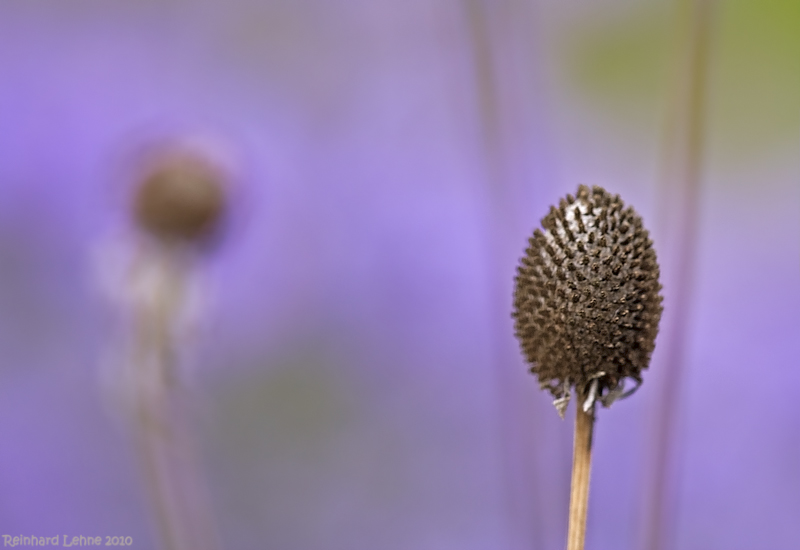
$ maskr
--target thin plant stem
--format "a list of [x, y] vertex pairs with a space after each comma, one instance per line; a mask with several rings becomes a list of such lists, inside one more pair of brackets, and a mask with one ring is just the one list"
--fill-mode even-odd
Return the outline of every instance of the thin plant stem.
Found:
[[150, 417], [152, 413], [152, 407], [144, 402], [137, 404], [136, 427], [136, 443], [148, 497], [153, 511], [164, 550], [172, 550], [185, 547], [185, 543], [181, 542], [180, 529], [176, 520], [175, 499], [164, 462], [162, 450], [164, 442], [159, 440], [166, 435], [155, 425]]
[[700, 191], [703, 167], [710, 40], [714, 14], [714, 0], [679, 0], [679, 18], [675, 50], [678, 55], [674, 68], [673, 87], [668, 110], [661, 179], [662, 202], [667, 205], [662, 212], [661, 227], [671, 246], [672, 267], [666, 279], [671, 299], [666, 305], [669, 320], [664, 329], [666, 351], [664, 363], [670, 372], [663, 377], [662, 389], [657, 404], [652, 453], [652, 473], [647, 483], [647, 498], [644, 522], [644, 549], [659, 550], [669, 547], [666, 535], [671, 532], [669, 515], [674, 507], [675, 495], [670, 494], [670, 479], [676, 475], [677, 457], [675, 452], [679, 403], [685, 368], [685, 349], [690, 329], [688, 320], [691, 307], [692, 281], [695, 263]]
[[183, 304], [185, 276], [181, 262], [167, 255], [155, 254], [144, 259], [150, 269], [157, 269], [160, 273], [149, 300], [142, 300], [135, 313], [135, 329], [136, 346], [132, 367], [133, 429], [146, 489], [164, 550], [215, 550], [218, 546], [211, 509], [199, 470], [181, 397], [177, 363], [175, 326]]
[[[497, 27], [506, 28], [509, 14], [505, 5], [481, 0], [462, 0], [464, 25], [473, 60], [479, 133], [484, 154], [487, 207], [488, 265], [505, 267], [507, 235], [513, 234], [513, 220], [507, 215], [510, 210], [512, 174], [510, 170], [509, 131], [506, 111], [513, 108], [505, 102], [503, 74], [496, 59], [503, 54]], [[523, 406], [517, 374], [509, 369], [517, 357], [509, 344], [508, 317], [510, 277], [504, 269], [495, 269], [488, 275], [491, 286], [493, 369], [497, 395], [499, 430], [502, 448], [504, 496], [510, 538], [506, 543], [509, 548], [541, 547], [538, 503], [535, 492], [531, 491], [531, 463], [538, 458], [527, 440], [521, 437], [517, 425]]]
[[573, 461], [569, 513], [569, 520], [567, 550], [583, 550], [584, 548], [589, 497], [592, 443], [594, 422], [594, 404], [586, 413], [581, 405], [577, 407], [574, 437]]

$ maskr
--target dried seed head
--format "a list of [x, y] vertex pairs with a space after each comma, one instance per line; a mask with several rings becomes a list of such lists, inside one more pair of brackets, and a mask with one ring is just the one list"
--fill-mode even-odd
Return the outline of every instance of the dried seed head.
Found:
[[197, 153], [179, 152], [166, 155], [153, 164], [143, 177], [134, 197], [134, 212], [137, 223], [149, 233], [164, 241], [185, 243], [206, 241], [216, 233], [220, 226], [227, 204], [225, 175], [215, 164]]
[[607, 406], [622, 396], [625, 378], [641, 383], [641, 371], [647, 368], [654, 345], [662, 310], [658, 267], [655, 251], [639, 216], [630, 208], [625, 208], [620, 198], [596, 186], [591, 188], [581, 185], [576, 198], [568, 195], [559, 208], [554, 208], [541, 220], [544, 231], [536, 230], [515, 277], [514, 307], [515, 331], [524, 355], [542, 386], [552, 393], [561, 414], [569, 398], [570, 388], [574, 386], [580, 397], [595, 396]]

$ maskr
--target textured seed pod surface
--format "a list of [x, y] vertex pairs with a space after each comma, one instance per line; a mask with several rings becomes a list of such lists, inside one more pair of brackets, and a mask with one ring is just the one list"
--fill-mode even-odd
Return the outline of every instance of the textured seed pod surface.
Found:
[[575, 387], [580, 396], [585, 395], [591, 383], [595, 382], [596, 396], [609, 406], [623, 389], [625, 378], [641, 384], [641, 371], [647, 367], [654, 347], [662, 310], [657, 259], [652, 244], [639, 216], [618, 197], [597, 186], [591, 188], [581, 185], [576, 198], [569, 194], [541, 220], [544, 231], [536, 229], [517, 270], [512, 316], [523, 353], [543, 388], [547, 388], [556, 399], [569, 399], [570, 387]]

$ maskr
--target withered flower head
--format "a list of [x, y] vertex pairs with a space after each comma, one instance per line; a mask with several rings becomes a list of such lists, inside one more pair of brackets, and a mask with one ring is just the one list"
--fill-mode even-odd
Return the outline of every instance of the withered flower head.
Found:
[[580, 185], [576, 198], [569, 194], [541, 220], [544, 231], [535, 230], [515, 277], [514, 307], [515, 331], [525, 357], [543, 389], [548, 389], [555, 399], [554, 403], [562, 417], [573, 386], [587, 411], [597, 398], [606, 406], [632, 392], [624, 393], [625, 378], [634, 379], [637, 388], [641, 381], [641, 371], [648, 367], [662, 311], [658, 267], [655, 251], [640, 218], [631, 207], [625, 207], [618, 195], [612, 195], [602, 188]]
[[221, 225], [227, 207], [226, 176], [222, 169], [199, 153], [186, 151], [175, 151], [163, 155], [150, 165], [141, 179], [134, 196], [134, 215], [138, 224], [149, 233], [162, 241], [184, 243], [198, 243], [206, 241], [217, 233]]

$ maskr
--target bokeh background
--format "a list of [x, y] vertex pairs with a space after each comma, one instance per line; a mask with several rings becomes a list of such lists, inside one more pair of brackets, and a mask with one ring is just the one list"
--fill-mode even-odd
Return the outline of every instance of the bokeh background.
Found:
[[[185, 351], [195, 431], [225, 549], [556, 549], [564, 547], [573, 425], [560, 420], [520, 357], [510, 318], [513, 273], [528, 236], [552, 203], [582, 183], [603, 185], [636, 207], [651, 230], [665, 279], [665, 324], [643, 386], [635, 396], [598, 413], [587, 548], [619, 550], [648, 547], [655, 500], [663, 503], [658, 548], [693, 550], [788, 550], [800, 547], [800, 161], [800, 4], [793, 0], [719, 0], [711, 11], [700, 107], [700, 148], [669, 129], [684, 105], [672, 96], [690, 40], [682, 31], [691, 2], [468, 0], [386, 2], [358, 0], [103, 1], [7, 0], [0, 5], [0, 534], [131, 535], [135, 548], [157, 548], [128, 431], [103, 391], [102, 364], [113, 361], [120, 326], [97, 280], [97, 247], [125, 246], [127, 217], [118, 187], [126, 152], [153, 136], [205, 133], [226, 142], [239, 158], [242, 180], [235, 227], [221, 247], [196, 265], [207, 292], [202, 329]], [[674, 151], [689, 146], [699, 160], [691, 193], [669, 175]], [[672, 417], [666, 467], [657, 469], [664, 410]], [[690, 240], [675, 237], [689, 226]]]

